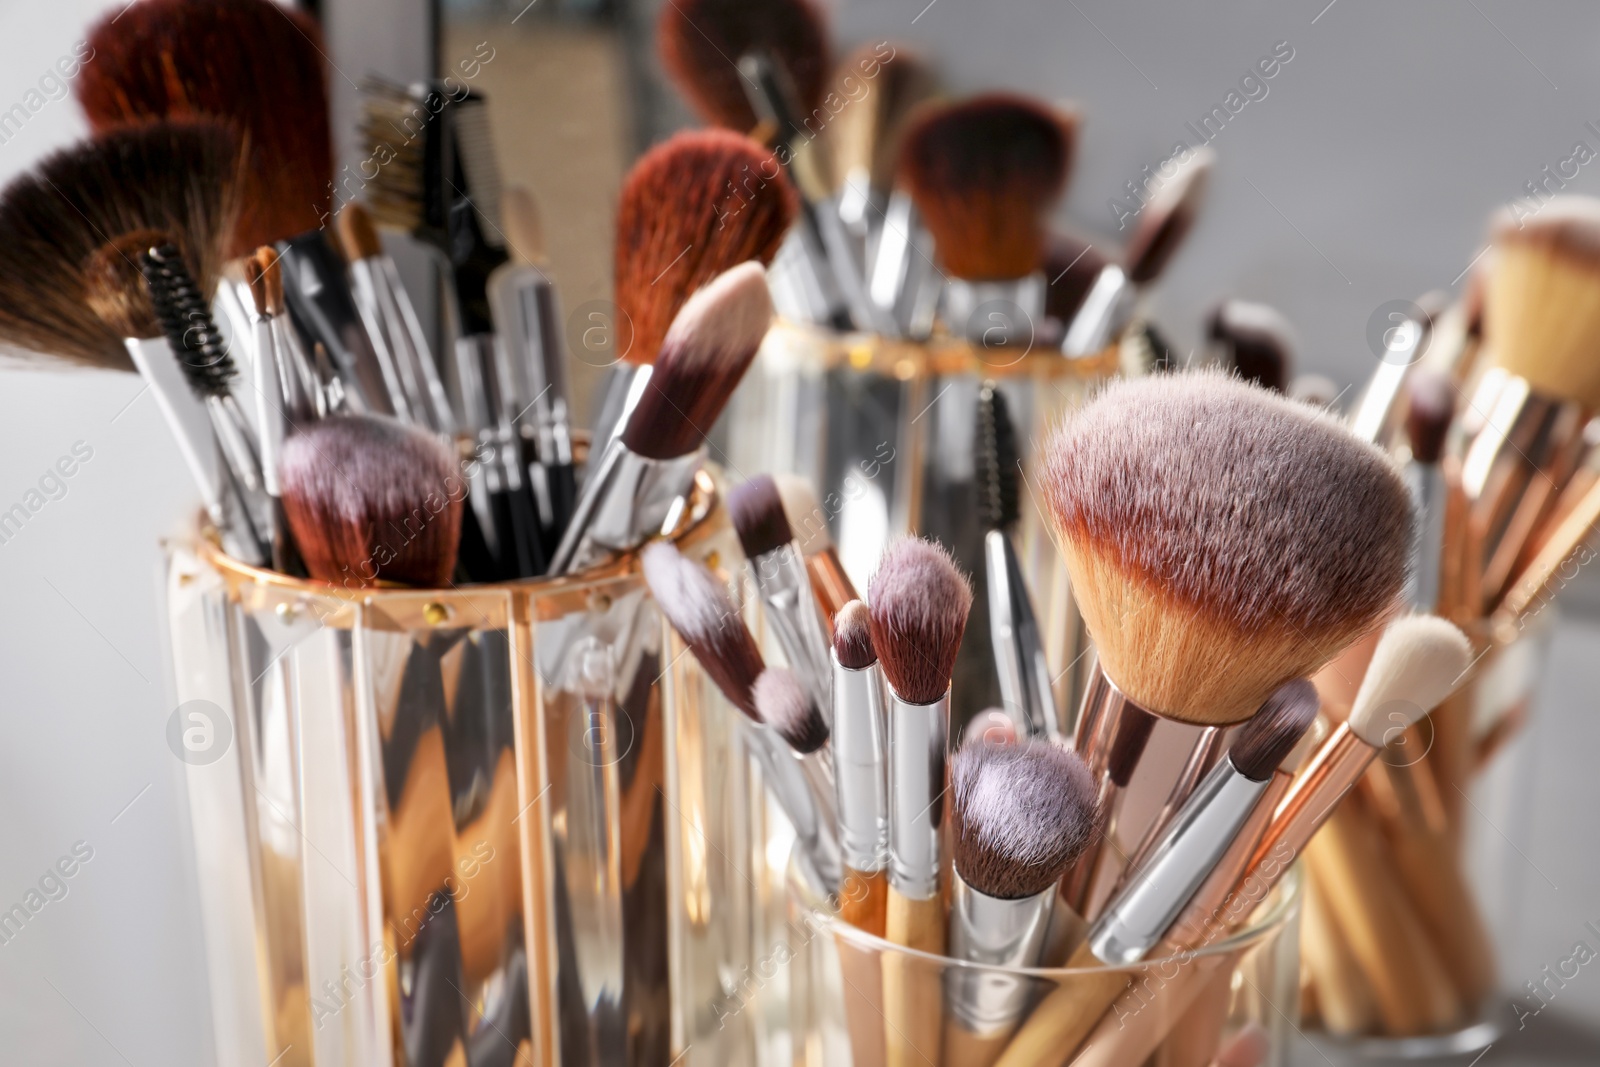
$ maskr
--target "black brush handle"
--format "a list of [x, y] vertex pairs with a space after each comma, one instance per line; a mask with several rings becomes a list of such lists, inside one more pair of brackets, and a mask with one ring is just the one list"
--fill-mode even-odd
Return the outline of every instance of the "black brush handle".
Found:
[[464, 583], [479, 583], [498, 580], [498, 567], [485, 537], [472, 500], [468, 497], [462, 501], [462, 522], [456, 569], [458, 580]]

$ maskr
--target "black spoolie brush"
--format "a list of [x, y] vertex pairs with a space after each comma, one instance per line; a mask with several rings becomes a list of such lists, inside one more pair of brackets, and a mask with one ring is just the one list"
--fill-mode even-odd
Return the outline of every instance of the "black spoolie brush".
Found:
[[1052, 674], [1043, 647], [1028, 588], [1010, 533], [1020, 517], [1020, 458], [1015, 431], [1004, 396], [992, 381], [980, 389], [977, 418], [976, 482], [980, 521], [986, 530], [984, 548], [990, 636], [1003, 706], [1016, 720], [1020, 737], [1060, 737], [1060, 728], [1052, 688]]
[[[948, 951], [952, 958], [991, 967], [1024, 968], [1038, 965], [1045, 943], [1058, 879], [1096, 836], [1098, 819], [1094, 779], [1076, 753], [1054, 742], [1039, 739], [1014, 745], [966, 743], [951, 760], [953, 881]], [[944, 1038], [945, 1062], [980, 1065], [992, 1063], [1024, 1013], [1031, 991], [1030, 981], [959, 971], [947, 990], [950, 1003]]]
[[370, 587], [386, 581], [426, 588], [447, 585], [454, 567], [459, 540], [465, 487], [448, 448], [434, 435], [385, 416], [336, 415], [304, 425], [284, 442], [280, 476], [285, 513], [311, 577], [349, 587]]
[[[822, 808], [789, 743], [763, 721], [756, 688], [767, 669], [759, 650], [724, 584], [704, 566], [688, 559], [669, 543], [655, 540], [640, 551], [641, 568], [656, 605], [717, 687], [748, 718], [750, 751], [763, 765], [768, 786], [791, 820], [816, 886], [824, 892], [837, 890], [841, 876], [838, 841], [830, 810]], [[776, 675], [763, 685], [763, 697], [785, 703], [772, 709], [784, 719], [788, 731], [803, 745], [810, 745], [819, 735], [809, 711], [794, 712], [793, 690]]]

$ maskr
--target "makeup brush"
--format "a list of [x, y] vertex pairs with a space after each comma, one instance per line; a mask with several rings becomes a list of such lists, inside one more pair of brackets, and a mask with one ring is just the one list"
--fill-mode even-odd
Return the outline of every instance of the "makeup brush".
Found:
[[[931, 542], [908, 537], [890, 543], [869, 586], [869, 628], [888, 686], [886, 714], [889, 762], [889, 886], [885, 937], [896, 945], [939, 954], [945, 949], [945, 918], [939, 883], [944, 825], [945, 756], [950, 716], [949, 695], [951, 676], [972, 601], [972, 590], [945, 549]], [[920, 1055], [938, 1063], [941, 1010], [937, 976], [912, 972], [907, 959], [894, 955], [883, 962], [888, 1063], [893, 1067], [917, 1062]]]
[[824, 818], [807, 779], [786, 741], [765, 724], [755, 697], [756, 684], [766, 668], [756, 644], [723, 583], [701, 564], [688, 560], [668, 542], [654, 541], [640, 550], [641, 569], [657, 607], [719, 690], [748, 719], [747, 737], [752, 755], [762, 764], [767, 785], [791, 821], [815, 886], [825, 893], [835, 891], [841, 882], [839, 845], [833, 825]]
[[799, 105], [808, 116], [822, 104], [829, 76], [827, 31], [822, 10], [807, 0], [792, 0], [756, 5], [729, 0], [678, 0], [662, 8], [657, 28], [659, 54], [666, 72], [705, 122], [742, 133], [755, 129], [758, 118], [749, 101], [736, 64], [739, 58], [754, 51], [769, 52], [793, 84]]
[[[206, 116], [228, 121], [242, 137], [248, 156], [241, 175], [241, 210], [224, 253], [227, 259], [251, 254], [257, 246], [319, 227], [329, 216], [333, 174], [325, 50], [319, 25], [307, 15], [266, 0], [219, 0], [200, 4], [187, 0], [142, 0], [105, 16], [87, 35], [92, 57], [72, 84], [74, 92], [96, 134], [152, 120]], [[202, 284], [213, 276], [206, 265], [195, 264]]]
[[1447, 377], [1427, 367], [1418, 367], [1407, 379], [1405, 427], [1412, 458], [1406, 469], [1406, 476], [1413, 495], [1417, 517], [1409, 602], [1415, 611], [1424, 613], [1438, 611], [1442, 552], [1444, 541], [1445, 484], [1440, 464], [1445, 452], [1446, 440], [1455, 412], [1455, 388]]
[[275, 251], [266, 245], [257, 254], [243, 260], [244, 271], [258, 318], [255, 325], [251, 379], [254, 402], [256, 439], [263, 486], [270, 502], [267, 531], [271, 539], [271, 559], [273, 570], [301, 577], [304, 569], [293, 543], [282, 504], [278, 470], [282, 447], [293, 412], [301, 411], [294, 368], [279, 354], [272, 326], [275, 309], [265, 271], [259, 259], [262, 250], [275, 258]]
[[1112, 724], [1114, 733], [1103, 757], [1090, 763], [1091, 773], [1098, 777], [1096, 808], [1101, 817], [1102, 827], [1097, 837], [1088, 844], [1062, 880], [1061, 893], [1063, 901], [1082, 919], [1092, 919], [1099, 913], [1097, 899], [1104, 895], [1095, 891], [1101, 880], [1102, 861], [1117, 838], [1117, 801], [1129, 784], [1143, 754], [1157, 721], [1155, 716], [1131, 707]]
[[54, 153], [8, 185], [0, 197], [0, 340], [76, 364], [125, 371], [134, 370], [121, 328], [94, 314], [84, 314], [87, 292], [84, 264], [101, 246], [135, 230], [169, 234], [201, 285], [214, 285], [239, 204], [238, 136], [212, 121], [153, 122], [113, 131]]
[[960, 103], [928, 106], [907, 126], [900, 152], [899, 175], [934, 239], [940, 262], [952, 277], [945, 287], [943, 316], [954, 333], [981, 341], [992, 326], [988, 316], [972, 321], [982, 305], [1002, 300], [1014, 308], [1012, 330], [1029, 333], [1043, 315], [1046, 280], [1042, 273], [1048, 237], [1045, 218], [1063, 192], [1073, 161], [1077, 119], [1020, 96], [992, 92]]
[[927, 62], [906, 44], [878, 41], [861, 44], [838, 63], [833, 75], [831, 92], [845, 101], [824, 130], [830, 144], [840, 217], [853, 235], [864, 240], [881, 223], [886, 202], [893, 190], [899, 135], [908, 115], [936, 91], [936, 78]]
[[871, 639], [869, 611], [860, 600], [851, 600], [835, 615], [832, 648], [833, 751], [841, 845], [845, 870], [845, 891], [841, 892], [840, 917], [874, 936], [884, 936], [887, 884], [884, 872], [888, 846], [886, 777], [887, 747], [882, 675]]
[[675, 503], [688, 489], [699, 464], [704, 440], [755, 355], [772, 319], [772, 306], [761, 265], [751, 261], [728, 270], [687, 300], [668, 333], [661, 356], [622, 432], [592, 468], [548, 573], [558, 576], [636, 546], [658, 531]]
[[794, 540], [774, 478], [759, 474], [728, 493], [728, 512], [746, 557], [752, 578], [766, 608], [766, 621], [775, 634], [789, 664], [819, 708], [827, 704], [829, 691], [828, 640], [808, 579], [805, 563]]
[[1247, 719], [1280, 684], [1313, 671], [1388, 613], [1403, 583], [1411, 539], [1410, 497], [1391, 460], [1318, 411], [1218, 373], [1166, 375], [1111, 384], [1054, 435], [1043, 454], [1044, 496], [1103, 673], [1126, 698], [1161, 716], [1213, 726]]
[[799, 475], [777, 474], [774, 478], [787, 520], [805, 561], [813, 592], [830, 624], [848, 602], [860, 599], [842, 564], [828, 528], [827, 517], [809, 480]]
[[1051, 231], [1043, 267], [1047, 281], [1045, 304], [1046, 314], [1062, 323], [1062, 330], [1070, 323], [1108, 262], [1106, 256], [1091, 243], [1062, 231]]
[[545, 554], [553, 552], [575, 503], [577, 490], [570, 426], [568, 380], [558, 293], [550, 276], [536, 201], [528, 190], [518, 187], [507, 189], [502, 204], [512, 259], [490, 275], [489, 298], [499, 338], [510, 363], [515, 425], [523, 441], [523, 464], [538, 507]]
[[990, 637], [1003, 705], [1016, 719], [1019, 736], [1059, 738], [1061, 731], [1052, 688], [1053, 676], [1043, 648], [1029, 590], [1010, 533], [1020, 519], [1020, 454], [1006, 399], [993, 382], [985, 382], [979, 392], [976, 432], [976, 466], [974, 480], [977, 489], [979, 521], [986, 530], [984, 546]]
[[[1314, 686], [1300, 678], [1277, 689], [1235, 738], [1228, 751], [1188, 801], [1149, 860], [1107, 906], [1069, 962], [1068, 967], [1099, 968], [1127, 966], [1145, 957], [1161, 940], [1242, 831], [1273, 779], [1276, 771], [1314, 720], [1319, 704]], [[1100, 969], [1047, 996], [998, 1061], [1005, 1066], [1066, 1062], [1129, 983], [1126, 973]]]
[[257, 318], [254, 327], [256, 352], [270, 351], [275, 355], [278, 375], [278, 391], [287, 423], [298, 423], [325, 416], [328, 412], [328, 403], [314, 369], [287, 318], [280, 260], [277, 250], [271, 246], [263, 246], [243, 263]]
[[822, 708], [815, 702], [792, 671], [781, 667], [767, 667], [757, 678], [751, 690], [751, 697], [762, 720], [786, 744], [789, 756], [798, 763], [820, 820], [836, 839], [838, 820], [835, 806], [836, 782], [830, 754], [826, 747], [830, 738], [830, 730]]
[[1268, 305], [1230, 298], [1218, 304], [1207, 319], [1206, 337], [1218, 362], [1231, 370], [1241, 379], [1280, 393], [1287, 393], [1292, 361], [1291, 335], [1287, 320]]
[[[1056, 882], [1093, 838], [1098, 828], [1095, 784], [1087, 768], [1071, 749], [1038, 737], [1011, 747], [969, 742], [951, 760], [952, 842], [953, 871], [949, 940], [950, 958], [991, 967], [1024, 968], [1038, 965], [1052, 911]], [[953, 969], [946, 984], [949, 1008], [944, 1037], [945, 1062], [986, 1067], [997, 1057], [1026, 1010], [1033, 985], [1026, 979]]]
[[1109, 264], [1100, 274], [1069, 325], [1062, 349], [1070, 357], [1084, 357], [1096, 354], [1111, 345], [1133, 319], [1139, 293], [1149, 288], [1160, 276], [1194, 225], [1215, 157], [1210, 148], [1202, 148], [1174, 163], [1174, 174], [1159, 187], [1145, 207], [1124, 251], [1121, 264]]
[[449, 450], [436, 436], [387, 417], [349, 414], [332, 416], [300, 427], [285, 440], [280, 473], [284, 510], [311, 577], [350, 588], [371, 587], [386, 582], [429, 588], [447, 585], [456, 559], [465, 489]]

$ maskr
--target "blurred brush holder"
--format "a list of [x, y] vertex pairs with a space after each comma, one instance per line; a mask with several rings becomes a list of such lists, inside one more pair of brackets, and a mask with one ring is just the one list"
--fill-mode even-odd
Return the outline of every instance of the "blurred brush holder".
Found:
[[[1493, 1043], [1514, 1017], [1497, 995], [1502, 987], [1514, 990], [1519, 976], [1500, 973], [1494, 946], [1513, 942], [1515, 932], [1506, 926], [1531, 903], [1525, 863], [1511, 842], [1527, 825], [1526, 804], [1535, 770], [1529, 746], [1515, 743], [1528, 726], [1558, 612], [1546, 609], [1517, 624], [1492, 625], [1488, 620], [1457, 620], [1473, 643], [1474, 660], [1467, 679], [1441, 706], [1408, 730], [1397, 733], [1338, 811], [1330, 840], [1314, 839], [1306, 852], [1312, 891], [1320, 903], [1307, 909], [1305, 922], [1327, 924], [1322, 937], [1308, 928], [1302, 937], [1307, 1028], [1319, 1045], [1386, 1059], [1431, 1059], [1476, 1053]], [[1356, 866], [1372, 897], [1413, 941], [1401, 951], [1365, 952], [1355, 949], [1368, 922], [1361, 906], [1329, 899], [1346, 868]], [[1325, 713], [1342, 720], [1373, 652], [1371, 640], [1355, 645], [1317, 677]]]
[[842, 335], [812, 326], [780, 322], [769, 332], [754, 365], [735, 394], [716, 436], [734, 478], [760, 472], [799, 474], [813, 482], [824, 514], [790, 522], [826, 522], [848, 575], [862, 594], [888, 540], [906, 532], [932, 537], [949, 547], [976, 587], [974, 607], [956, 669], [953, 705], [968, 714], [1002, 703], [990, 646], [982, 528], [974, 476], [978, 390], [992, 379], [1007, 400], [1023, 465], [1020, 520], [1013, 535], [1056, 684], [1055, 703], [1065, 716], [1076, 710], [1084, 681], [1087, 643], [1038, 499], [1032, 464], [1048, 433], [1120, 369], [1117, 349], [1084, 359], [1068, 359], [1023, 317], [1008, 303], [987, 343], [940, 335], [922, 343], [862, 334]]
[[[169, 738], [186, 771], [219, 1065], [308, 1065], [667, 1064], [693, 1036], [694, 991], [716, 983], [693, 968], [738, 969], [738, 938], [751, 939], [750, 909], [766, 828], [753, 808], [737, 713], [670, 639], [631, 554], [567, 578], [443, 589], [348, 588], [293, 579], [237, 563], [203, 535], [168, 546], [167, 607], [178, 704]], [[742, 564], [711, 470], [703, 471], [673, 537], [685, 555]]]
[[[817, 1067], [878, 1067], [886, 1062], [885, 1043], [897, 1037], [910, 1041], [912, 1063], [987, 1064], [1039, 1014], [1090, 999], [1108, 982], [1122, 993], [1101, 1018], [1110, 1020], [1073, 1059], [1065, 1048], [1028, 1059], [1030, 1067], [1091, 1063], [1101, 1067], [1205, 1067], [1242, 1027], [1252, 1023], [1265, 1030], [1266, 1044], [1257, 1067], [1278, 1067], [1286, 1063], [1296, 1021], [1298, 959], [1297, 924], [1301, 877], [1297, 869], [1288, 873], [1239, 931], [1191, 953], [1115, 968], [1005, 968], [971, 964], [897, 946], [839, 919], [836, 901], [820, 900], [799, 877], [790, 878], [788, 940], [768, 945], [763, 960], [788, 960], [787, 967], [765, 967], [752, 985], [751, 1002], [738, 1005], [750, 1011], [765, 993], [767, 971], [793, 970], [787, 1001], [793, 1045], [791, 1063]], [[884, 976], [927, 990], [931, 1006], [915, 1019], [897, 1019], [894, 1004], [886, 1003]], [[992, 1008], [1004, 1001], [1013, 1019], [985, 1035], [972, 1030], [973, 1004]]]

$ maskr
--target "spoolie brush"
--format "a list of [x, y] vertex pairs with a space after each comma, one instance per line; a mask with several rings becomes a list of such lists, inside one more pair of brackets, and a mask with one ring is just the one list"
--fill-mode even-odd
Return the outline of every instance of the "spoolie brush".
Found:
[[1134, 318], [1139, 294], [1158, 279], [1192, 228], [1207, 185], [1215, 154], [1208, 148], [1203, 148], [1174, 163], [1174, 173], [1161, 185], [1144, 208], [1120, 264], [1107, 264], [1068, 327], [1062, 349], [1070, 357], [1092, 356], [1112, 344]]
[[225, 127], [209, 121], [151, 123], [117, 130], [52, 154], [30, 172], [12, 182], [0, 197], [0, 340], [79, 364], [118, 370], [133, 370], [120, 327], [83, 311], [88, 298], [85, 265], [101, 246], [135, 230], [168, 234], [202, 285], [214, 285], [238, 207], [239, 139]]
[[797, 697], [792, 677], [770, 672], [725, 585], [703, 565], [686, 558], [670, 543], [656, 540], [640, 550], [640, 564], [654, 602], [704, 670], [729, 701], [747, 716], [751, 753], [762, 762], [768, 786], [790, 818], [816, 885], [826, 893], [838, 889], [841, 876], [838, 839], [832, 819], [832, 783], [820, 779], [820, 759], [797, 760], [797, 750], [763, 721], [763, 702], [802, 745], [821, 745], [827, 738], [825, 723], [820, 732], [812, 715], [821, 716], [802, 695]]
[[280, 478], [285, 512], [309, 574], [315, 579], [354, 588], [389, 582], [437, 588], [449, 582], [458, 549], [465, 487], [448, 448], [433, 435], [384, 416], [337, 415], [299, 427], [284, 443]]
[[[241, 210], [226, 252], [227, 259], [247, 255], [259, 246], [319, 227], [329, 213], [333, 172], [325, 55], [320, 29], [311, 17], [267, 0], [142, 0], [103, 18], [87, 37], [93, 56], [73, 84], [75, 93], [95, 133], [155, 119], [213, 117], [234, 127], [242, 135], [249, 157], [242, 176]], [[197, 264], [203, 284], [211, 271]]]
[[1006, 94], [988, 94], [957, 104], [929, 106], [909, 124], [902, 143], [898, 173], [934, 238], [940, 261], [955, 279], [946, 287], [944, 317], [954, 332], [982, 335], [993, 324], [969, 322], [980, 305], [996, 300], [1009, 300], [1027, 324], [1043, 316], [1046, 281], [1042, 273], [1048, 239], [1046, 217], [1065, 188], [1074, 153], [1077, 120], [1022, 97]]
[[1100, 669], [1127, 698], [1159, 714], [1195, 724], [1220, 724], [1247, 719], [1271, 691], [1289, 679], [1311, 673], [1390, 612], [1405, 577], [1411, 532], [1410, 496], [1390, 460], [1320, 412], [1217, 373], [1162, 376], [1112, 384], [1055, 435], [1044, 453], [1044, 492], [1086, 624], [1100, 655]]
[[[948, 951], [954, 959], [996, 968], [1037, 967], [1045, 942], [1057, 880], [1093, 839], [1098, 829], [1095, 782], [1080, 758], [1067, 747], [1037, 739], [1012, 746], [979, 742], [964, 744], [951, 761], [953, 880]], [[993, 1062], [1024, 1013], [1032, 989], [1026, 979], [997, 978], [993, 973], [957, 972], [949, 992], [950, 1014], [944, 1036], [945, 1061], [984, 1067]]]
[[1292, 347], [1287, 320], [1273, 308], [1263, 304], [1234, 299], [1222, 301], [1207, 319], [1207, 338], [1221, 364], [1230, 369], [1241, 379], [1280, 393], [1287, 393], [1292, 360]]
[[623, 429], [592, 469], [548, 572], [560, 575], [616, 552], [634, 548], [659, 529], [666, 516], [691, 483], [702, 444], [755, 355], [772, 319], [772, 306], [761, 265], [752, 261], [725, 272], [686, 302], [664, 340], [662, 354]]

